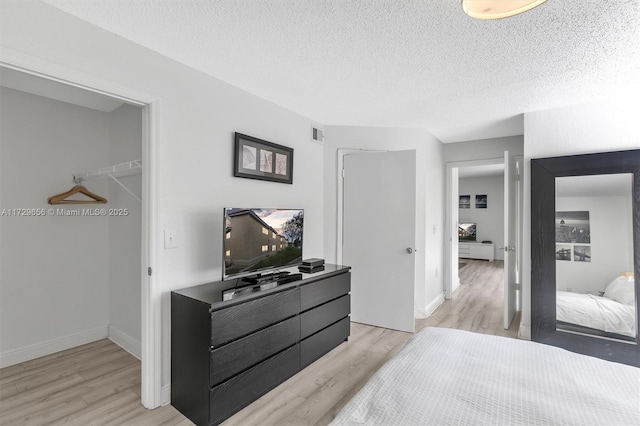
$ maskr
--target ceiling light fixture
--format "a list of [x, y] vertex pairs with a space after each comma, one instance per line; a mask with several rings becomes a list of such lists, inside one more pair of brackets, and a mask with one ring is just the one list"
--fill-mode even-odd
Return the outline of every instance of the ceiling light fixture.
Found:
[[513, 16], [525, 12], [538, 6], [547, 0], [462, 0], [462, 7], [465, 13], [474, 18], [479, 19], [498, 19]]

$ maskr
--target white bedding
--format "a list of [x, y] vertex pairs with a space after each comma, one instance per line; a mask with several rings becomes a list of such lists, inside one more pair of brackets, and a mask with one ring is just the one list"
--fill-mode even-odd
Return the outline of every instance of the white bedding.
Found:
[[640, 425], [640, 369], [570, 352], [559, 348], [532, 342], [442, 328], [427, 328], [411, 338], [404, 347], [373, 376], [336, 417], [331, 425], [524, 425]]
[[635, 337], [635, 305], [623, 304], [605, 297], [561, 291], [556, 291], [556, 316], [557, 320], [607, 332], [615, 333], [626, 336]]

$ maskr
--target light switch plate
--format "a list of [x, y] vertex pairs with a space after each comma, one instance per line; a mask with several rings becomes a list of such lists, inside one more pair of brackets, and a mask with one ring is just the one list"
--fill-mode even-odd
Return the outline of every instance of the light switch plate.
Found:
[[177, 234], [175, 230], [164, 230], [164, 248], [167, 249], [172, 249], [177, 248], [177, 240], [176, 236]]

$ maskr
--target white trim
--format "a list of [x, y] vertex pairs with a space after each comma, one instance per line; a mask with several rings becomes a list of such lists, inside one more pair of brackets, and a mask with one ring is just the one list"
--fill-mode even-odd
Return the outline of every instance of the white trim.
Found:
[[528, 325], [523, 325], [521, 321], [521, 323], [518, 332], [518, 338], [520, 339], [527, 340], [531, 340], [531, 327]]
[[162, 387], [162, 404], [163, 406], [168, 405], [171, 403], [171, 385], [170, 383], [163, 386]]
[[155, 408], [161, 405], [162, 399], [161, 327], [161, 294], [155, 283], [156, 270], [152, 276], [147, 276], [147, 268], [156, 266], [157, 205], [156, 200], [157, 186], [156, 171], [156, 158], [158, 115], [158, 101], [155, 97], [127, 86], [66, 67], [4, 47], [0, 47], [0, 65], [9, 68], [70, 85], [79, 88], [111, 97], [130, 104], [143, 107], [142, 163], [144, 164], [142, 176], [142, 255], [141, 259], [142, 273], [141, 284], [142, 288], [141, 315], [141, 343], [142, 367], [141, 402], [147, 408]]
[[[142, 333], [142, 364], [141, 401], [144, 407], [152, 409], [158, 407], [163, 404], [162, 391], [162, 346], [161, 293], [157, 285], [156, 277], [158, 273], [156, 269], [157, 261], [157, 185], [158, 181], [156, 172], [157, 156], [157, 132], [159, 109], [159, 101], [150, 102], [144, 109], [143, 122], [142, 161], [143, 165], [142, 184], [142, 257], [141, 279], [142, 319], [141, 325]], [[152, 275], [148, 275], [148, 267], [153, 269]]]
[[114, 343], [126, 351], [130, 354], [138, 359], [141, 359], [141, 346], [140, 342], [127, 334], [121, 330], [117, 328], [112, 325], [108, 325], [108, 338]]
[[115, 82], [108, 81], [49, 61], [22, 53], [6, 47], [0, 47], [0, 65], [8, 68], [69, 85], [78, 88], [86, 90], [113, 98], [123, 102], [139, 106], [143, 106], [150, 103], [156, 99], [147, 94]]
[[67, 336], [28, 346], [15, 350], [0, 354], [0, 368], [2, 368], [38, 358], [68, 349], [89, 343], [104, 339], [108, 337], [108, 327], [104, 326]]
[[426, 316], [427, 317], [431, 316], [445, 301], [444, 293], [440, 293], [437, 297], [430, 302], [425, 308]]

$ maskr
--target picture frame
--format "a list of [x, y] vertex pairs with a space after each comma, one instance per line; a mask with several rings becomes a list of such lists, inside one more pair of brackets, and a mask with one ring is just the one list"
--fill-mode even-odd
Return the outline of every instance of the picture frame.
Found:
[[590, 215], [589, 211], [556, 211], [555, 226], [555, 239], [556, 243], [570, 243], [589, 244], [591, 243], [590, 232]]
[[234, 176], [238, 177], [276, 182], [289, 184], [293, 184], [293, 149], [288, 147], [236, 132], [234, 134]]
[[459, 208], [462, 209], [469, 209], [471, 206], [471, 196], [469, 195], [460, 195], [459, 198]]
[[488, 205], [488, 198], [486, 194], [475, 195], [475, 208], [480, 209], [486, 209]]

